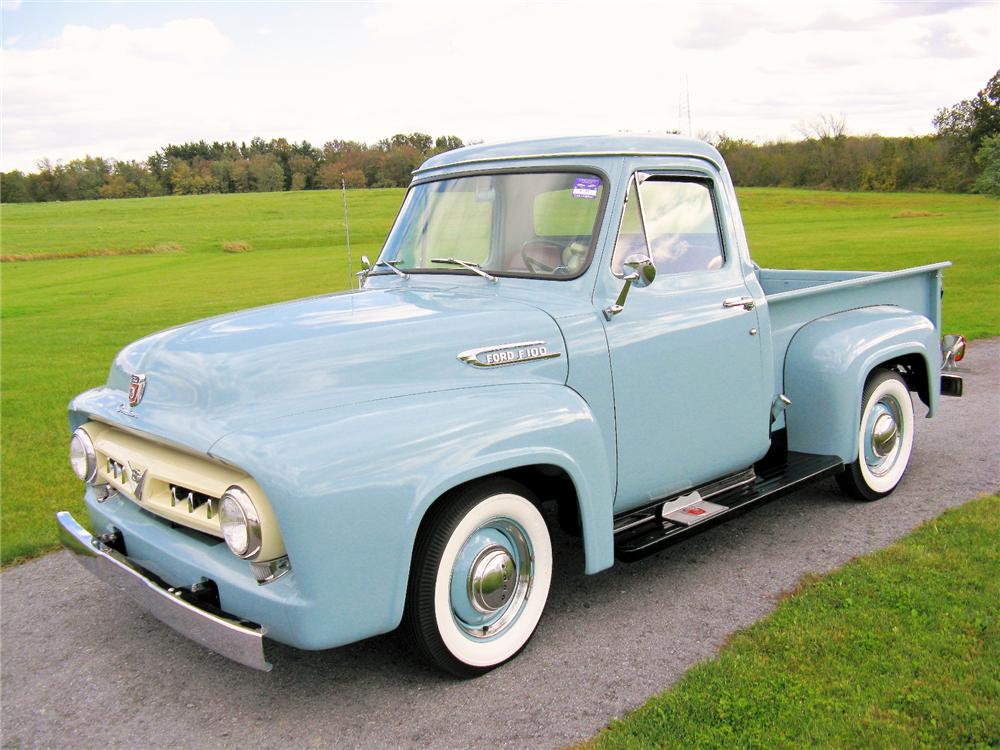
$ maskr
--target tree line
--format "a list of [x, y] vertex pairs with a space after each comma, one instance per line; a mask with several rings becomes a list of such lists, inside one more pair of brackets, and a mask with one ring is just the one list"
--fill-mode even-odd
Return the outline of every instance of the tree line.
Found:
[[203, 141], [165, 146], [143, 161], [126, 161], [87, 156], [64, 163], [39, 162], [37, 171], [29, 174], [16, 170], [1, 174], [0, 199], [4, 202], [39, 202], [215, 193], [263, 192], [340, 188], [342, 179], [350, 189], [408, 186], [412, 171], [430, 156], [465, 145], [456, 135], [433, 137], [424, 133], [396, 134], [371, 145], [355, 141], [333, 140], [318, 148], [305, 141], [298, 143], [279, 138], [266, 141], [257, 137], [246, 143]]
[[[266, 141], [257, 137], [248, 143], [222, 142], [169, 145], [143, 161], [121, 161], [89, 156], [62, 164], [41, 161], [37, 172], [26, 174], [17, 170], [1, 174], [0, 201], [26, 202], [212, 193], [257, 192], [340, 188], [342, 179], [349, 188], [402, 187], [409, 183], [412, 170], [430, 156], [465, 145], [458, 136], [433, 137], [424, 133], [397, 134], [373, 144], [339, 140], [326, 142], [321, 148], [280, 138]], [[977, 192], [1000, 196], [1000, 74], [998, 70], [976, 96], [939, 110], [933, 119], [934, 135], [908, 137], [848, 136], [844, 117], [827, 116], [802, 129], [803, 140], [759, 143], [719, 134], [707, 137], [723, 154], [737, 186], [776, 186], [868, 191], [938, 190], [952, 192]]]
[[846, 133], [845, 117], [826, 116], [800, 129], [804, 137], [801, 141], [757, 143], [720, 134], [709, 138], [723, 155], [737, 186], [781, 186], [863, 191], [895, 191], [936, 190], [950, 192], [977, 192], [1000, 196], [1000, 74], [999, 70], [975, 97], [939, 110], [933, 118], [936, 134], [916, 137], [851, 136]]

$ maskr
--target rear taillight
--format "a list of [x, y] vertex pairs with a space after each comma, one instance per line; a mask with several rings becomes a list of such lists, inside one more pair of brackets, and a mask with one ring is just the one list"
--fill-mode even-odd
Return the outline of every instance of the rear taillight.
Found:
[[944, 369], [953, 369], [955, 363], [960, 362], [964, 357], [966, 349], [966, 341], [964, 336], [956, 334], [948, 334], [943, 337], [941, 345], [942, 351], [942, 364]]

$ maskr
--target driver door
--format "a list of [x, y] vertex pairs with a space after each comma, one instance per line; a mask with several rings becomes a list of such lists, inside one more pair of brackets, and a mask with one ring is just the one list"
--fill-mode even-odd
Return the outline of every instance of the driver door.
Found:
[[614, 275], [623, 277], [628, 256], [649, 254], [657, 269], [655, 280], [647, 288], [631, 290], [621, 311], [605, 323], [613, 373], [619, 470], [615, 512], [622, 512], [746, 468], [764, 455], [769, 445], [769, 405], [764, 389], [763, 364], [756, 307], [745, 283], [739, 259], [724, 244], [714, 181], [699, 176], [643, 176], [632, 181], [612, 262]]

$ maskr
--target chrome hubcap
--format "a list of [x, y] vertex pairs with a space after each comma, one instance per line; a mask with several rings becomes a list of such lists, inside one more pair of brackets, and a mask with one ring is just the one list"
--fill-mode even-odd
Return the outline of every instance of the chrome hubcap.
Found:
[[496, 518], [479, 528], [468, 537], [458, 555], [452, 572], [451, 589], [451, 606], [455, 622], [467, 636], [475, 640], [494, 638], [500, 635], [517, 621], [528, 599], [532, 586], [534, 570], [533, 550], [527, 535], [520, 525], [508, 518]]
[[865, 461], [870, 472], [876, 476], [882, 476], [888, 473], [895, 464], [902, 446], [902, 416], [901, 407], [894, 398], [888, 396], [876, 402], [869, 415], [865, 426], [864, 453]]
[[872, 448], [876, 456], [882, 458], [888, 455], [894, 448], [898, 440], [899, 432], [895, 421], [891, 415], [887, 413], [882, 413], [877, 418], [874, 424], [872, 435]]
[[489, 547], [481, 552], [473, 564], [468, 580], [468, 589], [471, 602], [478, 611], [485, 614], [497, 611], [508, 601], [514, 587], [515, 565], [513, 558], [506, 549], [498, 545]]

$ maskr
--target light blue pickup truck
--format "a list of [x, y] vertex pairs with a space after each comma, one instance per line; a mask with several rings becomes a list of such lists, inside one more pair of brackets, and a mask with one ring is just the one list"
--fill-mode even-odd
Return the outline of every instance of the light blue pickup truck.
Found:
[[888, 273], [761, 269], [752, 261], [731, 179], [717, 150], [701, 142], [677, 137], [612, 136], [473, 146], [434, 156], [418, 169], [379, 258], [364, 265], [359, 289], [229, 314], [156, 333], [121, 350], [104, 386], [82, 393], [69, 406], [71, 466], [84, 483], [90, 531], [64, 512], [57, 515], [63, 541], [82, 564], [194, 641], [253, 668], [266, 669], [265, 638], [307, 650], [336, 647], [404, 626], [418, 653], [456, 676], [476, 676], [514, 657], [534, 633], [547, 601], [553, 565], [550, 522], [581, 538], [588, 574], [641, 557], [811, 481], [832, 475], [852, 498], [875, 501], [897, 488], [908, 465], [916, 426], [913, 393], [933, 417], [941, 395], [961, 396], [962, 378], [942, 370], [965, 352], [961, 337], [941, 338], [942, 263]]

